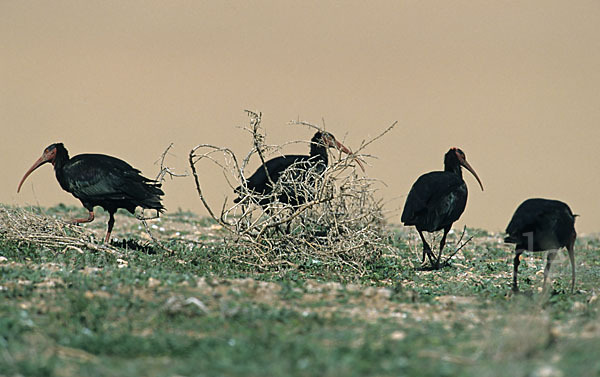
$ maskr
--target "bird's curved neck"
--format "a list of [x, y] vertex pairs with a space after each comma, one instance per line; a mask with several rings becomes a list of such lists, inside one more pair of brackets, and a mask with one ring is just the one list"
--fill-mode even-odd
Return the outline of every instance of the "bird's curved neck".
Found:
[[324, 146], [320, 144], [314, 143], [316, 142], [311, 142], [310, 156], [314, 158], [316, 158], [322, 161], [326, 164], [328, 164], [328, 155], [327, 148]]
[[66, 185], [65, 177], [63, 173], [63, 169], [70, 159], [68, 152], [64, 147], [62, 148], [58, 147], [55, 158], [52, 163], [54, 168], [57, 179], [62, 188], [65, 189]]
[[444, 171], [447, 172], [449, 172], [458, 175], [462, 180], [462, 172], [461, 165], [457, 163], [452, 163], [446, 162]]

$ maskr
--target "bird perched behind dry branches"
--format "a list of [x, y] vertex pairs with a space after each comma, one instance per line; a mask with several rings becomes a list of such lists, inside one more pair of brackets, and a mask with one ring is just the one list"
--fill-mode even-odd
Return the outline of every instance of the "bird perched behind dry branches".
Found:
[[[239, 195], [234, 201], [236, 204], [242, 201], [249, 195], [243, 195], [247, 191], [251, 195], [261, 195], [257, 203], [263, 207], [276, 200], [282, 203], [289, 204], [293, 206], [299, 206], [307, 201], [306, 195], [298, 190], [291, 188], [284, 189], [276, 195], [269, 195], [274, 191], [274, 186], [280, 179], [286, 170], [293, 168], [292, 177], [298, 176], [299, 179], [302, 171], [306, 172], [310, 169], [319, 174], [323, 173], [328, 163], [328, 148], [335, 148], [347, 154], [352, 154], [351, 150], [338, 141], [332, 134], [324, 131], [317, 131], [311, 139], [310, 150], [310, 155], [285, 155], [277, 157], [267, 161], [257, 169], [253, 175], [244, 182], [247, 189], [246, 191], [243, 185], [237, 187], [234, 191]], [[360, 161], [356, 160], [361, 167], [363, 167]]]

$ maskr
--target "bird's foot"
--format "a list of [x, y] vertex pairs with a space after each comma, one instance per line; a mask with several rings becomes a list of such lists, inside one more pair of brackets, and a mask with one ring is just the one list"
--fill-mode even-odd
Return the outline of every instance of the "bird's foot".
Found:
[[90, 210], [88, 218], [76, 218], [68, 220], [66, 221], [70, 224], [77, 224], [86, 223], [90, 222], [94, 220], [94, 212], [91, 212]]

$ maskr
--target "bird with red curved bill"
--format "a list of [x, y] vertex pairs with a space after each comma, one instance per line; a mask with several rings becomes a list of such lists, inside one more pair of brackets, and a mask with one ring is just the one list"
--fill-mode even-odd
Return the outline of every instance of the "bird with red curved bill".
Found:
[[[304, 193], [298, 192], [292, 188], [282, 190], [278, 195], [271, 196], [275, 185], [287, 169], [294, 167], [300, 171], [307, 171], [311, 168], [320, 175], [324, 172], [328, 164], [328, 148], [335, 148], [349, 155], [352, 155], [352, 151], [341, 143], [330, 133], [323, 131], [318, 131], [313, 136], [310, 143], [310, 155], [285, 155], [273, 158], [267, 161], [262, 165], [244, 182], [248, 192], [254, 195], [260, 195], [263, 197], [258, 200], [258, 204], [264, 207], [276, 200], [283, 203], [296, 207], [305, 203], [308, 199]], [[238, 198], [234, 199], [235, 204], [252, 195], [242, 195], [245, 191], [242, 186], [238, 186], [234, 191], [239, 194]], [[364, 168], [359, 159], [355, 160], [364, 172]]]
[[545, 290], [551, 265], [556, 256], [558, 249], [566, 247], [570, 261], [572, 274], [571, 285], [571, 291], [574, 292], [575, 278], [574, 245], [577, 236], [574, 226], [576, 216], [566, 203], [556, 200], [536, 198], [526, 200], [517, 208], [506, 229], [507, 237], [503, 240], [507, 243], [515, 244], [515, 251], [512, 289], [514, 293], [519, 291], [517, 280], [518, 270], [521, 254], [525, 251], [537, 252], [542, 251], [548, 251], [544, 273], [543, 290]]
[[[467, 161], [464, 152], [458, 148], [451, 148], [444, 156], [444, 171], [433, 171], [420, 176], [413, 185], [407, 197], [401, 218], [405, 226], [415, 226], [423, 243], [422, 261], [425, 262], [425, 255], [429, 260], [432, 268], [439, 269], [442, 252], [446, 242], [446, 237], [451, 228], [453, 223], [459, 219], [466, 207], [468, 191], [467, 186], [462, 176], [462, 166], [475, 176], [483, 192], [483, 186], [476, 172]], [[437, 258], [433, 253], [423, 234], [424, 231], [434, 232], [444, 229]]]
[[56, 177], [62, 189], [70, 193], [78, 199], [89, 212], [89, 216], [85, 218], [77, 218], [70, 221], [76, 224], [94, 221], [94, 206], [100, 206], [109, 213], [108, 228], [104, 242], [109, 243], [114, 223], [114, 215], [118, 208], [123, 208], [133, 214], [137, 206], [147, 209], [157, 210], [157, 215], [164, 211], [160, 196], [165, 195], [161, 188], [161, 184], [155, 181], [142, 176], [140, 171], [134, 168], [126, 162], [117, 158], [101, 154], [81, 154], [70, 158], [68, 152], [62, 143], [56, 143], [45, 148], [42, 155], [24, 175], [18, 185], [17, 193], [26, 179], [35, 169], [49, 162], [53, 165]]

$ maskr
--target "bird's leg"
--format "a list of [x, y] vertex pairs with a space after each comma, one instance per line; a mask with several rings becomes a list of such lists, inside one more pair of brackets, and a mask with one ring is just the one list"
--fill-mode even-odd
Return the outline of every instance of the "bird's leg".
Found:
[[280, 226], [282, 224], [278, 224], [279, 220], [276, 216], [277, 214], [273, 208], [268, 207], [265, 211], [265, 212], [270, 219], [270, 220], [275, 222], [278, 225], [275, 225], [274, 230], [274, 234], [277, 233], [283, 235], [287, 234], [282, 230]]
[[514, 263], [513, 278], [513, 282], [512, 291], [516, 293], [517, 292], [519, 292], [517, 281], [518, 269], [518, 267], [520, 263], [520, 255], [522, 254], [523, 250], [519, 249], [516, 249], [515, 252]]
[[547, 260], [544, 271], [543, 290], [545, 291], [547, 281], [552, 262], [556, 256], [557, 250], [549, 250], [547, 256]]
[[425, 238], [421, 230], [417, 230], [421, 238], [423, 245], [422, 263], [426, 262], [425, 261], [426, 254], [433, 268], [434, 263], [433, 258], [434, 260], [434, 257], [430, 247]]
[[444, 228], [444, 232], [442, 238], [440, 242], [440, 246], [438, 256], [436, 262], [436, 268], [439, 268], [439, 266], [443, 250], [445, 246], [447, 234], [451, 228], [451, 226], [446, 226], [448, 227]]
[[110, 243], [110, 237], [113, 227], [115, 221], [114, 218], [114, 214], [113, 212], [109, 212], [109, 217], [107, 233], [105, 238], [104, 243]]
[[94, 213], [93, 211], [89, 211], [89, 214], [88, 218], [76, 218], [69, 220], [69, 223], [74, 224], [88, 223], [94, 220]]
[[569, 256], [572, 272], [572, 280], [571, 293], [573, 293], [574, 292], [575, 278], [576, 275], [575, 270], [574, 249], [575, 235], [574, 235], [568, 247], [567, 248]]

